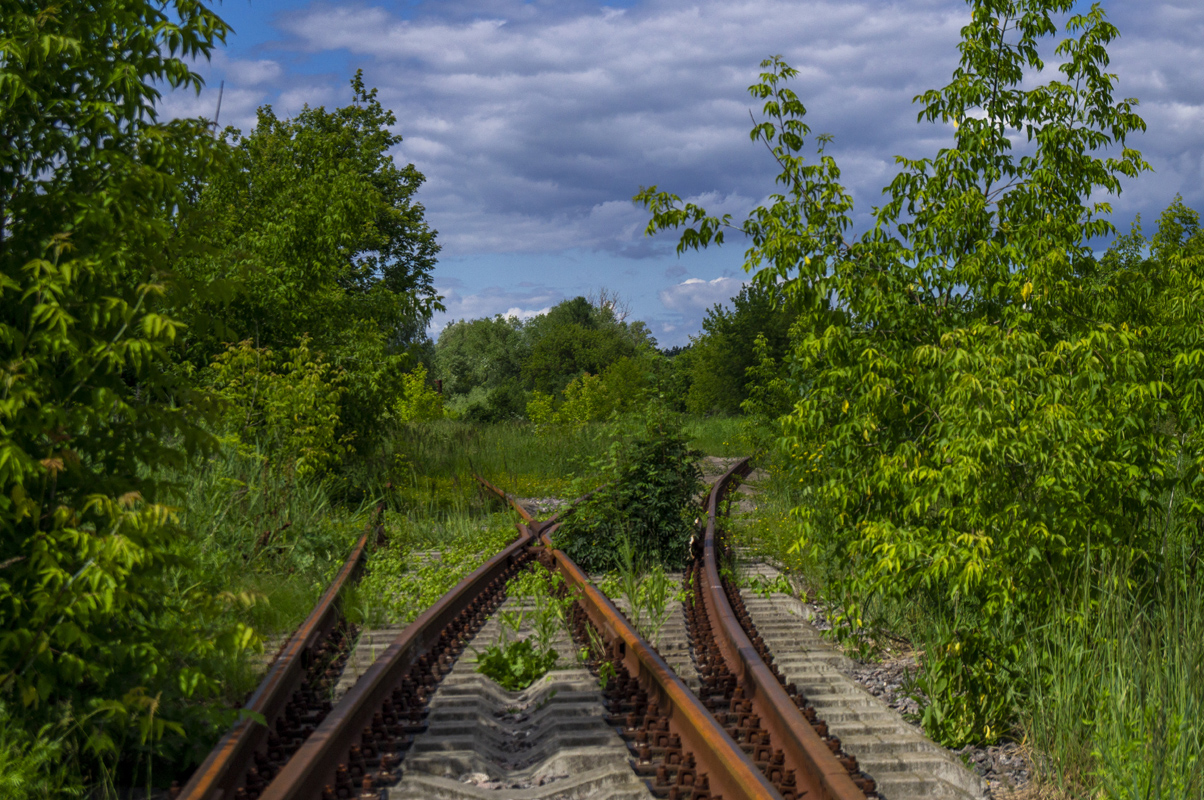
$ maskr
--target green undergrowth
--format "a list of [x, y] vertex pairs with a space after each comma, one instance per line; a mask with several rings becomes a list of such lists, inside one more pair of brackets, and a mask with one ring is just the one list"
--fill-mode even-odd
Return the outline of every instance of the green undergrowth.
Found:
[[1020, 661], [1023, 679], [1032, 688], [1021, 716], [1021, 728], [1035, 749], [1047, 756], [1046, 782], [1069, 794], [1125, 800], [1152, 798], [1175, 800], [1204, 797], [1204, 589], [1198, 581], [1169, 567], [1145, 584], [1133, 582], [1130, 565], [1112, 564], [1099, 568], [1066, 595], [1051, 620], [1028, 630]]
[[[1204, 795], [1204, 586], [1192, 576], [1199, 555], [1171, 540], [1164, 564], [1097, 563], [1069, 585], [1058, 588], [1055, 605], [1041, 618], [986, 621], [967, 608], [951, 608], [940, 603], [939, 590], [915, 592], [906, 602], [880, 596], [853, 597], [862, 616], [855, 632], [838, 624], [832, 635], [853, 656], [872, 661], [914, 651], [921, 667], [912, 688], [923, 709], [921, 721], [930, 737], [967, 743], [982, 743], [981, 730], [973, 734], [979, 719], [1002, 716], [1011, 722], [989, 736], [1023, 742], [1033, 756], [1037, 786], [1059, 798], [1193, 800]], [[726, 524], [736, 543], [753, 560], [765, 559], [785, 570], [787, 581], [742, 580], [753, 591], [803, 593], [837, 610], [849, 600], [834, 588], [849, 565], [835, 552], [794, 547], [799, 535], [791, 510], [801, 502], [795, 487], [769, 464], [756, 512], [733, 514]], [[1010, 650], [999, 652], [992, 641], [1016, 642]], [[987, 648], [963, 662], [967, 648]], [[963, 698], [963, 702], [947, 703], [949, 696]]]
[[198, 581], [226, 600], [230, 608], [262, 635], [286, 633], [302, 622], [345, 560], [370, 519], [370, 502], [350, 509], [332, 502], [328, 489], [320, 480], [301, 478], [271, 462], [263, 451], [228, 441], [214, 457], [193, 467], [181, 480], [181, 524], [186, 534], [179, 539], [178, 554], [183, 560], [175, 575], [180, 585]]
[[501, 550], [517, 537], [513, 514], [506, 512], [483, 514], [462, 510], [435, 515], [394, 515], [386, 522], [387, 544], [373, 552], [364, 576], [349, 594], [346, 603], [347, 616], [353, 622], [368, 627], [409, 623], [486, 560]]

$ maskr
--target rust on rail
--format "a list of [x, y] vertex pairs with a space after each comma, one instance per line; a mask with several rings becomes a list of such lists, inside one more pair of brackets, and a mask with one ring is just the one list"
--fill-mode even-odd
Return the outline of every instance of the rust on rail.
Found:
[[795, 704], [794, 699], [763, 659], [741, 625], [725, 593], [718, 567], [718, 548], [716, 528], [720, 500], [733, 480], [749, 473], [749, 459], [742, 459], [713, 485], [708, 501], [708, 516], [701, 569], [696, 570], [706, 611], [719, 648], [740, 684], [743, 696], [749, 700], [763, 727], [767, 730], [775, 748], [780, 748], [784, 756], [786, 768], [794, 770], [809, 800], [865, 800], [866, 794], [855, 783], [849, 772]]
[[[272, 729], [283, 714], [294, 693], [301, 687], [321, 642], [331, 633], [341, 618], [340, 600], [343, 592], [363, 568], [369, 539], [380, 537], [383, 529], [383, 503], [377, 506], [373, 516], [342, 568], [309, 615], [277, 655], [264, 678], [244, 705], [243, 716], [220, 740], [178, 795], [183, 800], [217, 800], [234, 797], [238, 789], [245, 787], [249, 771], [256, 768], [255, 754], [264, 755]], [[260, 717], [267, 725], [258, 723]]]
[[[558, 527], [555, 516], [541, 524], [540, 540], [545, 548], [545, 560], [549, 560], [563, 577], [586, 614], [631, 675], [636, 678], [652, 700], [660, 715], [667, 717], [671, 730], [679, 736], [685, 749], [692, 752], [699, 761], [699, 769], [707, 774], [710, 795], [737, 800], [743, 798], [781, 798], [779, 794], [749, 757], [720, 725], [662, 658], [635, 630], [609, 599], [593, 585], [586, 574], [563, 552], [554, 547], [552, 535]], [[531, 516], [513, 497], [479, 477], [480, 482], [512, 506], [524, 519]], [[578, 504], [584, 497], [572, 502]]]
[[261, 794], [261, 800], [315, 800], [347, 790], [359, 796], [363, 781], [371, 784], [373, 773], [382, 781], [396, 780], [394, 769], [421, 719], [423, 704], [461, 650], [465, 640], [500, 600], [485, 601], [486, 597], [496, 598], [508, 578], [531, 557], [529, 549], [532, 538], [530, 530], [520, 525], [520, 536], [502, 551], [488, 560], [412, 622], [370, 667]]
[[685, 749], [692, 752], [699, 761], [699, 769], [707, 774], [711, 795], [730, 799], [778, 798], [776, 791], [733, 739], [725, 732], [663, 659], [635, 630], [609, 599], [595, 587], [584, 572], [563, 552], [554, 548], [551, 537], [555, 526], [541, 536], [545, 548], [587, 614], [632, 676], [637, 678], [662, 715], [667, 717], [671, 730], [679, 736]]

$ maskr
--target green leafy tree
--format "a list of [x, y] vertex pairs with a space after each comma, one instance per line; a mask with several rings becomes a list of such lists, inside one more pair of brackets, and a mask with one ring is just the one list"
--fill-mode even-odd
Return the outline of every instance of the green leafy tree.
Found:
[[528, 323], [525, 329], [531, 352], [522, 365], [522, 378], [527, 388], [553, 394], [563, 391], [572, 380], [586, 373], [598, 375], [611, 364], [623, 358], [654, 357], [655, 343], [643, 322], [629, 323], [616, 317], [614, 303], [592, 304], [586, 297], [577, 297], [561, 303]]
[[345, 394], [342, 423], [363, 440], [383, 421], [401, 389], [401, 376], [413, 363], [433, 311], [441, 307], [430, 280], [439, 248], [415, 195], [425, 178], [412, 164], [397, 167], [388, 151], [403, 140], [389, 129], [398, 121], [393, 113], [383, 108], [358, 71], [351, 82], [353, 103], [333, 111], [307, 107], [292, 119], [279, 119], [268, 105], [260, 109], [255, 129], [246, 136], [231, 128], [225, 134], [232, 151], [228, 166], [207, 180], [186, 216], [185, 236], [196, 237], [205, 247], [205, 255], [182, 262], [180, 272], [197, 284], [226, 286], [230, 295], [225, 302], [191, 303], [182, 309], [195, 332], [186, 343], [190, 355], [204, 365], [231, 340], [251, 339], [259, 347], [289, 348], [306, 335], [329, 362], [346, 371], [358, 391]]
[[469, 419], [492, 421], [521, 417], [527, 399], [520, 383], [522, 364], [530, 351], [522, 322], [518, 318], [498, 316], [451, 323], [441, 332], [435, 346], [434, 365], [435, 374], [442, 380], [449, 411]]
[[229, 29], [206, 5], [192, 0], [115, 2], [100, 0], [84, 10], [63, 2], [8, 2], [0, 8], [0, 695], [30, 725], [66, 707], [91, 754], [111, 756], [124, 730], [144, 744], [180, 728], [172, 719], [173, 699], [206, 697], [217, 686], [196, 664], [217, 650], [248, 644], [250, 632], [218, 617], [211, 598], [173, 588], [163, 576], [177, 531], [165, 491], [153, 476], [210, 440], [196, 425], [203, 417], [170, 367], [169, 350], [181, 327], [160, 305], [179, 244], [173, 232], [193, 178], [203, 175], [215, 156], [212, 138], [203, 120], [159, 121], [154, 110], [162, 88], [199, 89], [202, 80], [188, 65], [209, 55]]
[[422, 422], [442, 418], [444, 414], [443, 397], [428, 383], [426, 367], [420, 363], [403, 378], [404, 388], [395, 410], [395, 417], [402, 422]]
[[787, 351], [790, 327], [798, 316], [775, 285], [756, 283], [744, 287], [732, 301], [731, 310], [718, 303], [708, 311], [703, 321], [701, 334], [693, 340], [689, 362], [690, 391], [687, 398], [687, 409], [692, 413], [739, 413], [751, 390], [749, 369], [762, 358], [755, 345], [759, 337], [764, 339], [764, 357], [780, 360]]
[[[1071, 12], [1071, 0], [973, 0], [970, 23], [962, 29], [961, 61], [950, 85], [919, 95], [920, 120], [951, 125], [952, 142], [932, 159], [896, 158], [900, 168], [865, 235], [849, 242], [851, 200], [820, 135], [818, 162], [807, 163], [805, 107], [785, 83], [797, 74], [778, 58], [769, 59], [752, 95], [763, 101], [764, 118], [750, 134], [769, 146], [782, 168], [777, 182], [786, 188], [740, 226], [752, 241], [745, 266], [764, 282], [784, 281], [783, 291], [800, 304], [799, 339], [792, 351], [793, 375], [806, 375], [786, 424], [786, 450], [795, 457], [805, 502], [794, 511], [802, 529], [800, 544], [839, 566], [834, 578], [848, 631], [863, 627], [866, 604], [873, 597], [926, 601], [955, 621], [930, 649], [949, 656], [944, 682], [925, 687], [951, 723], [930, 731], [948, 744], [994, 739], [1005, 727], [1010, 707], [955, 690], [985, 673], [983, 658], [1008, 659], [1022, 617], [1038, 618], [1048, 606], [1050, 585], [1065, 585], [1091, 554], [1156, 553], [1156, 519], [1164, 497], [1191, 484], [1175, 459], [1199, 452], [1168, 432], [1198, 430], [1194, 405], [1174, 407], [1166, 376], [1151, 372], [1143, 333], [1121, 319], [1113, 299], [1083, 278], [1097, 269], [1088, 240], [1114, 232], [1101, 198], [1149, 167], [1125, 140], [1145, 125], [1133, 110], [1136, 100], [1115, 100], [1106, 47], [1118, 35], [1099, 5], [1064, 20], [1065, 37], [1056, 45], [1059, 78], [1041, 83], [1040, 41], [1059, 32], [1056, 17]], [[679, 249], [719, 243], [729, 222], [652, 188], [638, 195], [654, 212], [650, 230], [685, 226]], [[985, 645], [962, 632], [979, 627], [994, 639]]]

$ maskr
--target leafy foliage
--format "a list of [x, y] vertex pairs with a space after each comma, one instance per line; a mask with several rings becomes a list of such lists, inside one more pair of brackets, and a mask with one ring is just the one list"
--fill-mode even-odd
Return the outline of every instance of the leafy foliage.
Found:
[[340, 399], [345, 393], [345, 377], [311, 351], [309, 338], [304, 336], [298, 346], [289, 350], [286, 358], [277, 357], [269, 348], [254, 348], [249, 340], [229, 347], [215, 359], [206, 376], [206, 381], [216, 396], [225, 401], [224, 420], [227, 430], [244, 442], [258, 441], [275, 452], [279, 464], [293, 467], [299, 476], [321, 476], [338, 467], [347, 451], [346, 440], [338, 436]]
[[754, 385], [748, 371], [764, 358], [780, 361], [787, 351], [790, 328], [797, 316], [791, 305], [774, 285], [755, 283], [744, 287], [732, 301], [731, 311], [718, 303], [708, 311], [702, 323], [702, 333], [692, 340], [691, 353], [680, 363], [685, 369], [690, 388], [686, 398], [686, 411], [697, 414], [720, 413], [738, 414]]
[[[544, 407], [560, 405], [549, 400], [562, 394], [573, 401], [564, 422], [581, 422], [607, 418], [617, 404], [627, 408], [639, 402], [639, 393], [658, 358], [645, 324], [618, 318], [614, 299], [603, 296], [592, 302], [583, 296], [567, 300], [526, 323], [516, 318], [500, 316], [453, 323], [443, 330], [436, 345], [435, 365], [449, 396], [448, 409], [468, 420], [490, 422], [517, 419], [534, 411], [542, 422], [554, 421]], [[598, 380], [609, 371], [624, 371], [610, 379], [613, 385], [625, 382], [625, 388], [617, 390]], [[635, 396], [628, 398], [625, 393], [635, 391]]]
[[621, 567], [620, 541], [628, 541], [633, 546], [632, 558], [641, 565], [662, 564], [675, 569], [687, 560], [689, 539], [695, 532], [698, 496], [702, 487], [695, 453], [688, 448], [679, 418], [657, 403], [652, 403], [642, 417], [633, 418], [634, 429], [616, 439], [589, 478], [594, 487], [600, 477], [605, 483], [587, 500], [576, 507], [566, 516], [557, 536], [557, 545], [585, 570], [597, 573]]
[[402, 377], [403, 387], [395, 409], [395, 418], [401, 422], [418, 422], [438, 419], [444, 416], [443, 397], [427, 382], [427, 371], [424, 365], [418, 364], [411, 372]]
[[605, 421], [616, 415], [628, 414], [635, 411], [645, 402], [651, 390], [652, 374], [644, 369], [640, 361], [624, 357], [608, 365], [600, 375], [584, 374], [575, 378], [565, 387], [561, 403], [556, 408], [555, 397], [536, 390], [527, 406], [527, 417], [537, 425], [562, 424], [579, 428], [591, 422]]
[[[488, 647], [478, 655], [478, 670], [511, 691], [524, 689], [555, 666], [559, 656], [553, 645], [555, 638], [566, 632], [567, 613], [574, 599], [566, 593], [563, 577], [537, 565], [515, 577], [507, 587], [507, 593], [514, 602], [514, 607], [500, 611], [501, 637], [498, 643]], [[532, 631], [529, 637], [510, 641], [508, 636], [520, 634], [525, 622]]]
[[530, 354], [522, 364], [522, 379], [529, 388], [553, 394], [562, 391], [575, 378], [585, 373], [599, 374], [608, 366], [622, 358], [630, 358], [639, 354], [641, 346], [650, 346], [648, 334], [642, 323], [629, 324], [615, 319], [610, 306], [593, 307], [585, 297], [578, 297], [553, 307], [547, 314], [536, 318], [527, 324], [527, 334], [531, 343]]
[[[989, 739], [1007, 723], [1007, 703], [979, 709], [969, 692], [987, 672], [985, 658], [1005, 659], [1013, 651], [1002, 620], [1010, 614], [1038, 618], [1048, 608], [1050, 584], [1065, 583], [1087, 556], [1155, 555], [1168, 532], [1161, 523], [1167, 498], [1198, 515], [1198, 341], [1186, 329], [1195, 323], [1199, 265], [1168, 229], [1167, 277], [1142, 288], [1130, 270], [1100, 271], [1088, 240], [1114, 232], [1102, 194], [1120, 192], [1120, 181], [1150, 168], [1125, 140], [1145, 127], [1131, 100], [1115, 100], [1106, 47], [1118, 35], [1099, 5], [1064, 20], [1066, 37], [1056, 47], [1060, 78], [1041, 83], [1040, 40], [1059, 32], [1055, 17], [1072, 12], [1070, 0], [976, 0], [962, 36], [960, 65], [950, 85], [919, 95], [921, 120], [949, 125], [954, 142], [931, 159], [896, 158], [900, 168], [869, 231], [852, 243], [845, 239], [853, 203], [820, 136], [818, 163], [805, 162], [805, 107], [784, 83], [797, 74], [778, 58], [770, 59], [752, 94], [763, 101], [764, 119], [750, 135], [769, 146], [782, 168], [777, 181], [787, 189], [751, 213], [741, 228], [753, 241], [745, 266], [800, 304], [799, 337], [792, 351], [795, 403], [785, 423], [785, 447], [794, 457], [804, 497], [795, 514], [803, 532], [797, 546], [845, 565], [838, 586], [846, 632], [860, 629], [867, 597], [924, 598], [961, 626], [982, 626], [995, 641], [946, 653], [949, 680], [931, 686], [948, 719], [971, 720], [975, 738]], [[638, 195], [655, 213], [649, 230], [685, 226], [679, 249], [719, 243], [729, 222], [652, 188]], [[1154, 321], [1132, 300], [1156, 287], [1168, 290], [1147, 306], [1166, 315]], [[936, 734], [959, 739], [953, 728], [937, 725]]]
[[541, 650], [536, 648], [531, 639], [527, 638], [490, 646], [478, 655], [478, 671], [490, 678], [509, 691], [518, 691], [526, 688], [543, 676], [555, 665], [559, 654], [554, 650]]
[[34, 736], [13, 720], [10, 711], [4, 704], [0, 704], [0, 791], [5, 797], [37, 799], [80, 796], [83, 790], [60, 768], [65, 748], [61, 737], [56, 737], [52, 726], [46, 725]]
[[227, 298], [221, 303], [211, 292], [199, 302], [186, 292], [176, 298], [193, 331], [183, 344], [191, 360], [201, 366], [223, 349], [222, 341], [249, 339], [259, 346], [283, 350], [308, 335], [315, 350], [353, 379], [358, 391], [342, 395], [344, 430], [365, 440], [378, 431], [401, 390], [400, 377], [413, 363], [433, 311], [440, 308], [430, 278], [439, 248], [415, 195], [425, 178], [413, 165], [396, 166], [389, 151], [403, 140], [389, 130], [397, 118], [381, 106], [358, 72], [352, 80], [352, 104], [333, 111], [307, 107], [292, 119], [279, 119], [268, 105], [259, 109], [256, 127], [247, 136], [228, 128], [224, 138], [231, 150], [227, 166], [211, 175], [187, 210], [183, 235], [197, 239], [205, 248], [202, 255], [182, 261], [179, 270], [193, 285], [226, 287]]
[[219, 600], [199, 590], [173, 587], [166, 577], [178, 528], [157, 474], [214, 442], [198, 426], [205, 416], [168, 357], [181, 326], [161, 308], [172, 263], [184, 250], [174, 232], [193, 180], [212, 167], [216, 151], [206, 125], [198, 120], [157, 121], [155, 107], [162, 86], [199, 89], [202, 80], [188, 65], [210, 54], [228, 28], [205, 4], [188, 0], [165, 2], [97, 2], [84, 13], [63, 3], [7, 3], [0, 13], [0, 368], [0, 678], [0, 693], [30, 727], [65, 712], [76, 719], [68, 752], [111, 764], [123, 740], [145, 746], [179, 731], [180, 703], [197, 702], [201, 715], [220, 720], [224, 712], [200, 702], [217, 694], [221, 686], [196, 666], [215, 653], [236, 654], [255, 639], [248, 628], [225, 617]]
[[450, 395], [466, 395], [474, 389], [492, 390], [511, 379], [518, 380], [529, 348], [521, 321], [516, 317], [498, 315], [492, 318], [482, 318], [469, 321], [461, 320], [449, 324], [440, 334], [436, 348], [435, 370], [444, 382], [444, 391]]

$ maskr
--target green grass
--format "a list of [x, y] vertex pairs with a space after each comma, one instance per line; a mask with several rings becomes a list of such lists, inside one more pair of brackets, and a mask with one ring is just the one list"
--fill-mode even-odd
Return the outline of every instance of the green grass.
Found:
[[409, 623], [481, 564], [515, 539], [518, 534], [511, 511], [482, 515], [466, 508], [459, 511], [434, 515], [416, 514], [393, 518], [387, 525], [388, 544], [372, 553], [366, 572], [358, 584], [348, 594], [345, 607], [350, 621], [369, 627]]
[[298, 480], [252, 448], [228, 443], [212, 458], [180, 476], [182, 535], [178, 554], [185, 560], [178, 572], [179, 581], [205, 584], [212, 592], [229, 594], [234, 610], [263, 635], [289, 632], [304, 619], [344, 561], [370, 518], [370, 503], [349, 509], [332, 503], [327, 488], [316, 480]]
[[1151, 588], [1131, 585], [1132, 570], [1123, 565], [1110, 565], [1074, 591], [1046, 624], [1030, 630], [1023, 662], [1028, 682], [1034, 687], [1022, 712], [1022, 727], [1031, 746], [1048, 758], [1044, 781], [1070, 795], [1126, 800], [1183, 800], [1204, 797], [1204, 588], [1181, 570], [1170, 570]]
[[433, 422], [400, 426], [388, 447], [399, 466], [397, 487], [416, 487], [421, 495], [432, 496], [431, 486], [451, 485], [453, 481], [470, 481], [473, 472], [481, 475], [507, 491], [524, 496], [561, 496], [568, 488], [573, 477], [588, 474], [592, 462], [602, 455], [609, 443], [604, 424], [590, 424], [580, 428], [556, 426], [539, 429], [529, 424], [516, 422], [490, 425], [454, 420], [441, 420]]
[[690, 447], [700, 451], [705, 455], [719, 457], [741, 457], [749, 454], [747, 444], [742, 437], [742, 433], [744, 421], [742, 417], [708, 416], [687, 418], [683, 427]]

